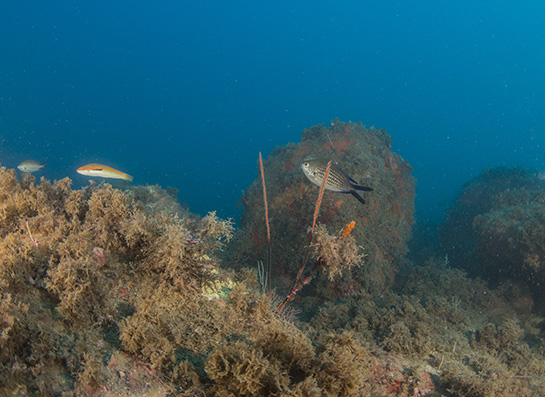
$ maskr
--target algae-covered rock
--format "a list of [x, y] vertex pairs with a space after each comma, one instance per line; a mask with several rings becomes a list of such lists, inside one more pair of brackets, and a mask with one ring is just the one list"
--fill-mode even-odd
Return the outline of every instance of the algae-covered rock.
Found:
[[531, 308], [531, 302], [524, 306], [524, 291], [529, 297], [528, 291], [541, 307], [545, 302], [545, 294], [542, 287], [545, 281], [545, 186], [532, 172], [517, 168], [502, 167], [485, 171], [478, 177], [466, 183], [441, 229], [441, 244], [451, 264], [465, 269], [470, 274], [479, 276], [496, 284], [506, 282], [517, 284], [521, 294], [513, 297], [514, 301], [518, 302], [520, 310], [527, 311]]
[[232, 222], [219, 219], [213, 212], [201, 218], [189, 213], [175, 203], [171, 195], [157, 187], [136, 187], [123, 191], [106, 184], [92, 185], [80, 190], [71, 190], [69, 178], [52, 184], [43, 178], [38, 185], [32, 176], [24, 175], [21, 182], [14, 171], [0, 168], [0, 373], [0, 395], [80, 395], [99, 396], [116, 394], [139, 395], [255, 395], [272, 391], [289, 395], [315, 395], [322, 390], [332, 390], [333, 395], [347, 395], [363, 387], [364, 349], [351, 338], [334, 338], [315, 341], [284, 318], [276, 318], [272, 302], [255, 287], [255, 273], [247, 270], [235, 273], [220, 266], [218, 252], [233, 234]]
[[[319, 291], [314, 291], [315, 295], [345, 298], [363, 289], [379, 295], [390, 286], [407, 249], [406, 243], [413, 223], [415, 181], [411, 174], [412, 170], [407, 161], [391, 150], [391, 140], [384, 130], [367, 129], [360, 123], [346, 123], [335, 121], [329, 127], [315, 126], [303, 132], [301, 142], [277, 148], [263, 164], [267, 191], [272, 245], [272, 268], [273, 280], [281, 280], [275, 285], [283, 292], [289, 290], [303, 259], [309, 238], [307, 231], [312, 224], [313, 216], [320, 188], [306, 178], [300, 167], [303, 160], [315, 158], [331, 161], [337, 164], [360, 185], [371, 187], [373, 191], [364, 193], [366, 204], [362, 204], [351, 195], [325, 191], [321, 205], [318, 221], [332, 237], [340, 233], [354, 220], [355, 226], [350, 235], [355, 236], [356, 245], [362, 247], [365, 255], [365, 266], [357, 266], [330, 281], [323, 281]], [[259, 260], [266, 261], [267, 243], [264, 206], [261, 177], [259, 175], [242, 197], [241, 229], [230, 247], [232, 261], [242, 265], [254, 267]], [[364, 261], [362, 256], [357, 262], [361, 265]], [[330, 268], [328, 274], [335, 274], [334, 270]], [[309, 260], [309, 269], [315, 263]]]
[[545, 294], [543, 287], [545, 280], [545, 189], [531, 192], [524, 189], [516, 191], [506, 191], [497, 198], [492, 210], [475, 218], [474, 227], [477, 239], [476, 256], [483, 267], [483, 271], [488, 278], [496, 282], [510, 281], [521, 285], [530, 290], [540, 310], [544, 310]]
[[[187, 384], [189, 373], [175, 355], [183, 349], [207, 350], [215, 334], [219, 340], [229, 331], [228, 312], [218, 301], [236, 285], [220, 267], [216, 252], [232, 234], [232, 223], [218, 219], [213, 212], [201, 219], [180, 207], [172, 196], [158, 187], [133, 187], [127, 191], [115, 189], [109, 184], [91, 185], [80, 190], [71, 190], [69, 178], [53, 183], [43, 179], [38, 184], [33, 176], [22, 174], [20, 182], [14, 170], [0, 169], [0, 394], [58, 395], [74, 391], [87, 395], [108, 393], [108, 371], [103, 364], [121, 348], [157, 368], [164, 368]], [[225, 326], [225, 332], [217, 332], [216, 323]], [[200, 335], [188, 338], [188, 329]]]
[[[318, 127], [306, 132], [302, 146], [315, 147], [315, 139], [324, 138], [326, 147], [317, 146], [316, 153], [342, 151], [344, 138], [363, 141], [353, 145], [357, 153], [372, 152], [372, 156], [363, 157], [384, 187], [352, 168], [346, 170], [359, 182], [373, 187], [365, 207], [354, 198], [326, 192], [319, 225], [315, 228], [310, 265], [325, 275], [311, 284], [303, 304], [314, 309], [311, 321], [303, 324], [295, 314], [296, 304], [278, 314], [278, 297], [263, 294], [253, 269], [243, 268], [233, 271], [218, 255], [233, 234], [233, 225], [211, 213], [201, 219], [177, 204], [172, 195], [157, 187], [136, 187], [122, 191], [104, 183], [72, 191], [68, 178], [54, 183], [24, 175], [20, 182], [14, 172], [0, 167], [0, 395], [202, 395], [452, 395], [543, 395], [545, 388], [539, 319], [529, 314], [517, 318], [518, 307], [512, 299], [514, 289], [489, 290], [482, 281], [469, 279], [463, 272], [432, 260], [423, 267], [408, 266], [399, 273], [394, 287], [379, 294], [375, 292], [389, 283], [381, 279], [387, 270], [396, 273], [409, 224], [398, 224], [404, 234], [390, 240], [361, 226], [368, 223], [378, 230], [395, 230], [392, 212], [397, 194], [408, 204], [412, 190], [403, 187], [403, 174], [411, 181], [408, 164], [400, 163], [404, 173], [385, 165], [383, 159], [391, 155], [386, 134], [357, 125], [338, 123], [329, 128]], [[303, 193], [288, 207], [281, 201], [271, 204], [271, 222], [303, 229], [272, 230], [281, 239], [299, 238], [304, 244], [273, 247], [273, 256], [298, 257], [285, 265], [289, 273], [272, 275], [282, 281], [276, 285], [291, 285], [303, 253], [309, 238], [307, 231], [318, 191], [293, 167], [290, 176]], [[520, 201], [538, 209], [541, 202], [537, 193], [521, 189], [515, 194], [498, 195], [490, 211], [512, 211], [508, 218], [530, 224], [524, 209], [516, 209]], [[290, 179], [278, 173], [279, 182], [270, 182], [272, 195], [281, 193]], [[254, 255], [251, 244], [240, 244], [258, 235], [238, 232], [238, 246], [247, 247], [246, 256]], [[399, 256], [372, 256], [368, 247], [389, 249]], [[286, 213], [301, 221], [292, 224], [278, 223]], [[278, 151], [277, 155], [294, 155], [297, 144]], [[251, 187], [247, 197], [262, 196], [258, 188]], [[244, 252], [234, 253], [241, 267]], [[298, 204], [310, 212], [300, 212]], [[273, 155], [268, 163], [276, 166]]]
[[540, 183], [531, 173], [521, 168], [514, 168], [499, 167], [485, 170], [478, 176], [465, 183], [459, 195], [447, 213], [446, 221], [441, 225], [439, 232], [440, 248], [443, 254], [447, 254], [451, 265], [465, 269], [470, 275], [485, 276], [475, 257], [477, 245], [477, 239], [473, 228], [473, 224], [476, 216], [484, 214], [491, 210], [498, 195], [507, 191], [516, 191], [523, 188], [530, 191], [540, 188]]

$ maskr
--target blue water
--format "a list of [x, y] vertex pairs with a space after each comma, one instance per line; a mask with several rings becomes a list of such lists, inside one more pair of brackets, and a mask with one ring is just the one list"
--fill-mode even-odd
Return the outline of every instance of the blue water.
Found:
[[133, 175], [137, 184], [157, 184], [179, 188], [179, 199], [199, 214], [216, 209], [221, 217], [237, 217], [240, 194], [256, 178], [258, 150], [266, 156], [276, 147], [299, 141], [303, 129], [338, 118], [389, 130], [396, 150], [412, 164], [417, 181], [417, 219], [439, 219], [464, 182], [480, 173], [483, 168], [518, 165], [532, 169], [545, 169], [545, 3], [541, 1], [466, 1], [451, 2], [287, 1], [266, 2], [250, 1], [152, 1], [2, 1], [0, 7], [0, 164], [12, 168], [25, 158], [48, 161], [46, 173], [36, 173], [50, 179], [73, 178], [75, 188], [88, 184], [88, 178], [75, 173], [75, 168], [90, 162], [106, 163]]

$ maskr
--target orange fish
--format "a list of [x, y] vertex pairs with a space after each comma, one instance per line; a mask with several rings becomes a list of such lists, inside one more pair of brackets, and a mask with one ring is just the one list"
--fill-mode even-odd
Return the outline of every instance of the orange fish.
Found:
[[108, 166], [100, 164], [92, 163], [83, 166], [77, 169], [77, 172], [83, 175], [90, 176], [106, 178], [120, 179], [132, 182], [134, 177], [123, 172]]

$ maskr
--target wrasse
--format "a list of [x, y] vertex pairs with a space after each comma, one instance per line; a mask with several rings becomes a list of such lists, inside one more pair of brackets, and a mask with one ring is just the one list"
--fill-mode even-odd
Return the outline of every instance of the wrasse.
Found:
[[107, 178], [120, 179], [133, 182], [133, 177], [123, 172], [108, 166], [100, 164], [92, 163], [83, 166], [77, 169], [78, 173], [83, 175], [97, 177]]

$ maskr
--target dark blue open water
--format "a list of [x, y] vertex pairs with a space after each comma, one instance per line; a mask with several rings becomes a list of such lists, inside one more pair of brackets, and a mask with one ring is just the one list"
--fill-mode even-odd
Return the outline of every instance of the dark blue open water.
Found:
[[329, 1], [196, 1], [4, 1], [0, 5], [0, 164], [12, 168], [26, 158], [48, 161], [46, 176], [50, 179], [73, 178], [75, 188], [87, 184], [89, 179], [74, 172], [77, 167], [90, 162], [106, 163], [134, 175], [136, 184], [157, 184], [179, 188], [179, 199], [199, 214], [216, 209], [221, 217], [236, 217], [239, 196], [257, 175], [256, 161], [259, 150], [266, 156], [277, 146], [299, 141], [302, 129], [337, 118], [387, 129], [393, 138], [394, 149], [412, 164], [417, 181], [417, 220], [438, 219], [463, 183], [484, 169], [501, 165], [545, 170], [545, 2], [532, 0], [522, 2], [504, 1], [411, 2]]

